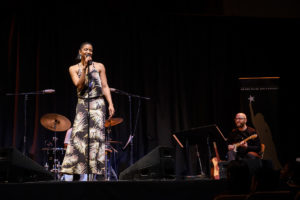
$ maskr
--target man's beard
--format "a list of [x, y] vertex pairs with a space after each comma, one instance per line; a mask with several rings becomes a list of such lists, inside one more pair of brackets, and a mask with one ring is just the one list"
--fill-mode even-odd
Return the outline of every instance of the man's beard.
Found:
[[245, 124], [246, 123], [239, 123], [241, 124], [237, 125], [237, 128], [243, 128]]

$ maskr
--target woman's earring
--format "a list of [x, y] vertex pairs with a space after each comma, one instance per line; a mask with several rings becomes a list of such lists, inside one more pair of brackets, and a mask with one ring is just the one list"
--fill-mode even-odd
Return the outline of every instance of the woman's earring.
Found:
[[81, 60], [81, 55], [79, 54], [78, 58], [79, 56], [79, 60]]

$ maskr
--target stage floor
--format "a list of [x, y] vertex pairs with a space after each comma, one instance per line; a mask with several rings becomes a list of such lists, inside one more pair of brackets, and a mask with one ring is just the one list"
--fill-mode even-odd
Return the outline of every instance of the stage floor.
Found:
[[37, 199], [41, 200], [78, 199], [107, 199], [111, 200], [116, 199], [130, 199], [153, 200], [186, 199], [190, 200], [195, 199], [199, 200], [202, 199], [213, 199], [214, 196], [222, 192], [226, 189], [226, 180], [163, 180], [129, 181], [121, 180], [123, 181], [101, 181], [79, 182], [46, 181], [21, 183], [0, 183], [0, 192], [5, 199], [13, 200], [28, 199], [33, 200]]

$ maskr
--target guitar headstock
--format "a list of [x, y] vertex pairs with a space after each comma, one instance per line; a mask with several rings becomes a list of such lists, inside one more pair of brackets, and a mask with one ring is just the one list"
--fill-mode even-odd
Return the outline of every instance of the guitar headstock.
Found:
[[258, 137], [258, 135], [256, 134], [254, 134], [250, 136], [250, 139], [253, 139]]

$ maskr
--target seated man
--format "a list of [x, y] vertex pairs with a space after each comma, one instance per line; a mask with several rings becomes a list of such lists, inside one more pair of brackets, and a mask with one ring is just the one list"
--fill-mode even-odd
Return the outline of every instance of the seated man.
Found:
[[255, 129], [246, 125], [247, 121], [247, 116], [243, 113], [237, 113], [235, 119], [234, 119], [236, 127], [236, 128], [232, 130], [228, 137], [228, 154], [227, 152], [228, 161], [235, 160], [241, 158], [252, 158], [250, 159], [258, 158], [259, 153], [261, 150], [261, 144]]

